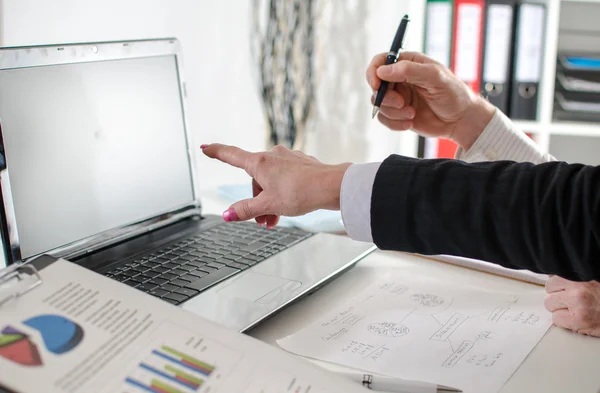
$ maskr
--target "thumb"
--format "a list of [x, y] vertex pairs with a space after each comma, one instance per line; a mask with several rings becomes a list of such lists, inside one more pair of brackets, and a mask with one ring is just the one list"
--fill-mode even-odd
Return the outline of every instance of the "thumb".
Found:
[[244, 221], [268, 214], [272, 214], [272, 212], [268, 210], [264, 191], [256, 197], [239, 201], [233, 204], [229, 209], [224, 212], [222, 216], [225, 221]]
[[382, 79], [391, 82], [405, 82], [427, 89], [437, 85], [441, 82], [442, 72], [443, 68], [439, 65], [434, 63], [425, 63], [427, 64], [418, 63], [408, 60], [402, 60], [393, 64], [381, 66], [377, 70], [377, 75]]

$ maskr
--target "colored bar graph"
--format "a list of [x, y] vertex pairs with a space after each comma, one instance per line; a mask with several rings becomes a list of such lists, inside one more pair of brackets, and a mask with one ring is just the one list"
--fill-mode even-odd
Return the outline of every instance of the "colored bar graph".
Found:
[[184, 393], [184, 392], [156, 379], [152, 379], [150, 387], [144, 384], [131, 378], [126, 378], [126, 382], [147, 392], [152, 393]]
[[200, 387], [204, 384], [206, 380], [215, 370], [215, 366], [202, 361], [168, 346], [164, 345], [151, 351], [151, 355], [137, 365], [136, 371], [129, 377], [125, 378], [126, 383], [146, 393], [185, 393], [190, 391], [198, 391]]
[[125, 381], [131, 385], [141, 389], [147, 392], [154, 393], [156, 393], [152, 388], [143, 384], [142, 383], [132, 379], [133, 378], [126, 378], [126, 380]]
[[184, 393], [182, 391], [172, 387], [167, 384], [162, 382], [159, 380], [153, 379], [152, 382], [152, 389], [154, 389], [159, 393]]
[[182, 364], [189, 368], [208, 376], [213, 372], [215, 368], [211, 365], [201, 361], [193, 357], [180, 352], [170, 347], [166, 346], [162, 346], [161, 349], [166, 352], [180, 359], [174, 359], [180, 364]]
[[[198, 380], [190, 376], [190, 378], [184, 378], [180, 377], [175, 371], [170, 371], [175, 374], [167, 373], [145, 363], [140, 363], [140, 367], [150, 372], [155, 374], [192, 389], [196, 389], [201, 385], [201, 380]], [[191, 377], [195, 381], [190, 381]], [[169, 366], [164, 367], [168, 368]]]
[[169, 365], [165, 365], [165, 370], [169, 371], [175, 374], [177, 379], [184, 382], [189, 385], [192, 386], [197, 389], [198, 388], [202, 385], [202, 380], [182, 371], [176, 368]]
[[170, 361], [190, 370], [197, 372], [199, 372], [197, 368], [188, 364], [184, 363], [180, 360], [174, 357], [165, 354], [156, 350], [153, 350], [152, 353], [153, 354], [162, 358]]

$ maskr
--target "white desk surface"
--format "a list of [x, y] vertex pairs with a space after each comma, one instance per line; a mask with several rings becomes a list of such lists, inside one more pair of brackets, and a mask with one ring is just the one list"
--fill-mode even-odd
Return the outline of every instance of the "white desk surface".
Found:
[[[384, 277], [391, 272], [403, 274], [407, 277], [426, 277], [455, 282], [458, 286], [463, 282], [483, 289], [522, 293], [529, 291], [544, 291], [543, 287], [491, 275], [404, 253], [377, 251], [358, 263], [355, 267], [315, 293], [293, 304], [249, 332], [249, 335], [276, 346], [276, 340], [284, 337], [306, 326], [319, 317], [341, 305], [349, 298], [376, 280]], [[595, 393], [600, 392], [600, 339], [579, 335], [553, 326], [538, 344], [502, 389], [502, 393], [544, 392], [549, 393]], [[216, 197], [216, 193], [202, 192], [205, 213], [219, 214], [228, 207]], [[316, 361], [314, 362], [327, 368], [336, 369], [337, 366]]]

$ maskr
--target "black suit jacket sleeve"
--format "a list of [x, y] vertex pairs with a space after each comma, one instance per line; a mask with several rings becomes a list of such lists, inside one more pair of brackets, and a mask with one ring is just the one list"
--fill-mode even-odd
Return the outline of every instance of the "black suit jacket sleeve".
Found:
[[371, 202], [371, 228], [374, 242], [380, 249], [405, 251], [427, 255], [446, 254], [484, 260], [512, 268], [525, 268], [533, 271], [559, 275], [572, 280], [600, 280], [600, 167], [552, 162], [538, 165], [505, 161], [468, 164], [458, 160], [420, 160], [398, 156], [391, 156], [381, 164], [375, 179]]

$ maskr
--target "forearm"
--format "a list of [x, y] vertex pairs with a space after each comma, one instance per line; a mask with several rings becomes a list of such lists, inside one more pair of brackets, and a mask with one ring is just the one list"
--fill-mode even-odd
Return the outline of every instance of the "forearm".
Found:
[[371, 227], [373, 239], [379, 248], [411, 252], [429, 255], [446, 254], [490, 261], [511, 268], [524, 268], [577, 280], [600, 279], [600, 257], [598, 211], [600, 204], [600, 168], [554, 162], [538, 165], [508, 162], [468, 164], [453, 160], [417, 160], [393, 155], [381, 165], [375, 179], [371, 201]]
[[[470, 162], [505, 160], [524, 162], [541, 163], [556, 160], [552, 156], [543, 153], [540, 148], [509, 119], [500, 111], [495, 109], [492, 118], [485, 123], [481, 124], [481, 120], [486, 119], [488, 111], [485, 106], [479, 106], [478, 122], [470, 124], [461, 135], [465, 138], [474, 138], [468, 151], [461, 148], [457, 151], [456, 158], [463, 161]], [[371, 196], [376, 174], [381, 163], [353, 164], [345, 174], [341, 190], [341, 208], [344, 225], [349, 236], [356, 240], [369, 242], [373, 241], [371, 230]], [[465, 139], [463, 145], [468, 145]], [[479, 130], [473, 126], [480, 126]]]
[[454, 158], [468, 162], [494, 161], [499, 160], [507, 160], [519, 162], [530, 162], [535, 164], [552, 161], [556, 159], [548, 154], [543, 152], [537, 144], [523, 132], [508, 118], [500, 111], [500, 110], [496, 109], [494, 115], [486, 126], [479, 129], [479, 131], [470, 131], [477, 137], [468, 150], [459, 147]]

